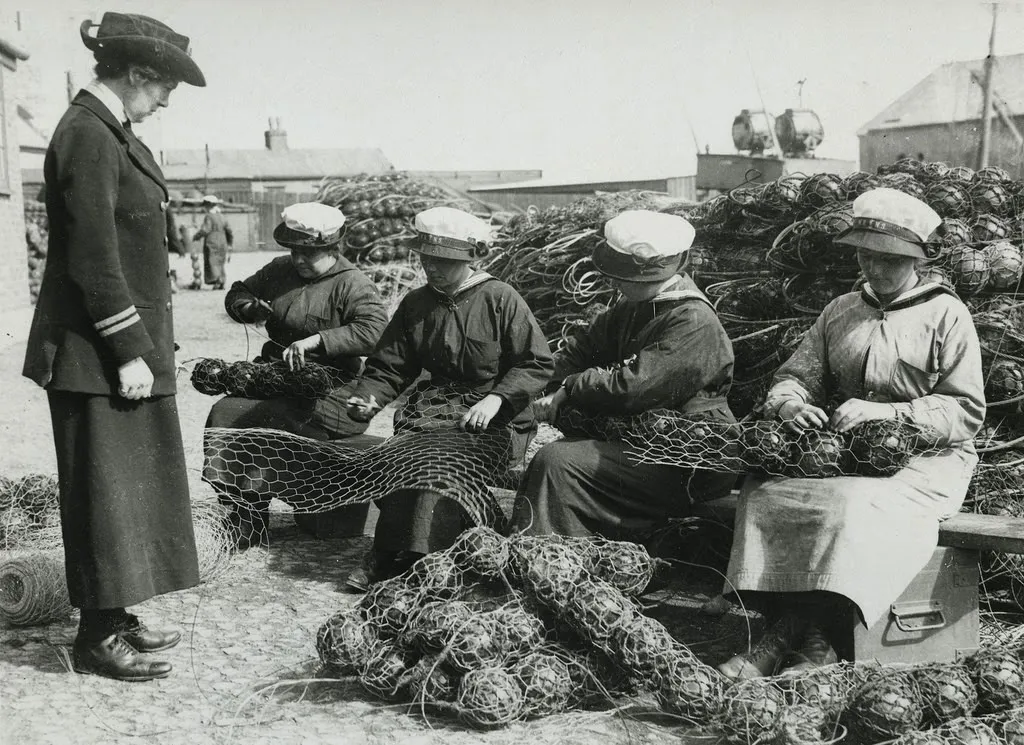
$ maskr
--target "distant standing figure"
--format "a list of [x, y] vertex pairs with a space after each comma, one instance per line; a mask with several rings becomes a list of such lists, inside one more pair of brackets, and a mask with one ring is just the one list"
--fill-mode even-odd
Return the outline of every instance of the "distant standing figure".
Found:
[[50, 226], [48, 259], [29, 337], [23, 373], [46, 390], [55, 445], [66, 578], [70, 602], [82, 611], [72, 654], [74, 669], [128, 682], [167, 677], [172, 665], [144, 654], [165, 650], [180, 642], [181, 632], [148, 630], [127, 608], [155, 596], [196, 586], [199, 574], [183, 445], [175, 395], [175, 365], [166, 216], [169, 197], [164, 177], [149, 148], [133, 134], [132, 127], [165, 106], [179, 82], [204, 87], [205, 77], [189, 55], [189, 39], [156, 20], [141, 15], [106, 12], [94, 37], [88, 31], [97, 25], [86, 20], [79, 29], [83, 42], [96, 55], [95, 79], [76, 96], [55, 129], [45, 157], [46, 207]]
[[204, 265], [205, 283], [210, 284], [217, 290], [225, 289], [225, 267], [229, 249], [233, 244], [233, 233], [220, 209], [221, 200], [213, 195], [207, 195], [201, 199], [206, 212], [203, 224], [194, 236], [194, 240], [204, 239]]

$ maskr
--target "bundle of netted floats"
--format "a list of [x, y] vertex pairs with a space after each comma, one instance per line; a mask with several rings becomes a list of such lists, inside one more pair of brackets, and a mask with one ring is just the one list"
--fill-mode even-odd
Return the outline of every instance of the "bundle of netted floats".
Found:
[[472, 212], [479, 211], [479, 206], [463, 195], [437, 181], [412, 177], [404, 172], [390, 172], [384, 174], [325, 179], [320, 185], [315, 201], [339, 208], [347, 218], [343, 241], [343, 255], [359, 265], [374, 265], [410, 259], [410, 247], [415, 239], [413, 220], [418, 212], [437, 206], [447, 206]]
[[230, 395], [251, 398], [277, 398], [281, 397], [322, 398], [338, 388], [352, 381], [353, 377], [350, 373], [329, 366], [307, 361], [302, 367], [292, 369], [283, 361], [258, 362], [240, 361], [229, 362], [214, 358], [203, 358], [196, 361], [191, 374], [192, 385], [199, 392], [208, 395]]
[[426, 556], [401, 576], [375, 585], [355, 606], [335, 613], [322, 624], [315, 643], [327, 677], [358, 680], [367, 691], [389, 702], [406, 701], [424, 715], [455, 716], [472, 727], [489, 729], [572, 710], [615, 705], [626, 699], [650, 701], [686, 729], [684, 735], [714, 737], [732, 743], [769, 743], [811, 745], [839, 741], [849, 729], [865, 745], [921, 732], [943, 744], [983, 727], [1004, 734], [1019, 731], [1019, 708], [1024, 706], [1024, 670], [1017, 649], [989, 648], [959, 663], [908, 666], [844, 663], [736, 684], [722, 677], [645, 611], [638, 600], [656, 570], [656, 563], [640, 545], [598, 538], [532, 537], [517, 534], [507, 538], [483, 527], [464, 532], [451, 548]]

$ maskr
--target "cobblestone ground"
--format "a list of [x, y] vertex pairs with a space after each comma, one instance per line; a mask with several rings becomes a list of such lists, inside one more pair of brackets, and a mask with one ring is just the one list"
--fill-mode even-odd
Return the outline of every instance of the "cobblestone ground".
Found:
[[[274, 513], [270, 550], [255, 549], [234, 556], [223, 574], [192, 590], [155, 598], [136, 609], [150, 626], [182, 628], [185, 638], [178, 647], [162, 655], [176, 668], [169, 678], [137, 685], [70, 673], [67, 653], [75, 632], [75, 620], [31, 629], [0, 629], [0, 743], [110, 743], [145, 742], [196, 745], [211, 743], [456, 743], [647, 743], [680, 742], [680, 732], [672, 722], [651, 714], [651, 700], [621, 700], [605, 711], [573, 713], [486, 733], [466, 729], [454, 721], [375, 701], [351, 681], [316, 680], [315, 632], [332, 612], [356, 601], [341, 585], [370, 542], [368, 538], [317, 541], [300, 533], [288, 514]], [[0, 460], [0, 473], [7, 475], [56, 471], [44, 394], [18, 375], [25, 344], [11, 344], [0, 356], [0, 381], [8, 395], [0, 398], [0, 430], [5, 444]], [[717, 662], [746, 643], [748, 628], [745, 619], [734, 612], [715, 618], [700, 614], [699, 607], [719, 586], [713, 575], [691, 571], [657, 595], [647, 597], [652, 612], [708, 662]], [[180, 292], [176, 298], [176, 325], [183, 360], [192, 357], [252, 358], [262, 341], [256, 334], [228, 321], [222, 310], [223, 292]], [[202, 425], [213, 399], [196, 394], [184, 376], [179, 384], [179, 401], [194, 499], [209, 499], [210, 492], [198, 479]], [[237, 256], [228, 268], [232, 277], [244, 276], [269, 259], [269, 255]], [[373, 424], [374, 433], [387, 434], [386, 416]]]

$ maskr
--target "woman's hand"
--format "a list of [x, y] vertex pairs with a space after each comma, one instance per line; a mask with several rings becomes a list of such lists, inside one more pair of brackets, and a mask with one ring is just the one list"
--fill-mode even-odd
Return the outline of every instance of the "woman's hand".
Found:
[[532, 402], [532, 407], [534, 415], [538, 422], [553, 423], [561, 407], [567, 399], [568, 395], [565, 388], [559, 388], [558, 390]]
[[264, 322], [272, 316], [272, 308], [266, 301], [259, 299], [253, 299], [244, 305], [242, 309], [244, 317], [252, 319], [250, 323], [257, 323]]
[[500, 410], [504, 400], [499, 395], [489, 394], [468, 410], [459, 423], [459, 428], [472, 432], [481, 432], [486, 430], [492, 420]]
[[859, 425], [870, 421], [890, 419], [896, 419], [896, 411], [891, 404], [867, 401], [853, 398], [848, 400], [839, 406], [833, 414], [829, 423], [830, 427], [837, 432], [844, 433]]
[[142, 358], [138, 357], [118, 367], [119, 381], [118, 394], [128, 400], [139, 400], [147, 398], [151, 395], [154, 378], [152, 373], [146, 362]]
[[779, 408], [778, 418], [783, 421], [785, 428], [796, 435], [807, 429], [823, 429], [828, 425], [829, 421], [827, 414], [820, 408], [798, 400], [788, 401]]
[[358, 422], [369, 422], [381, 408], [372, 394], [368, 400], [358, 396], [352, 396], [347, 400], [348, 413], [349, 417]]
[[322, 342], [320, 334], [315, 334], [304, 339], [294, 342], [285, 349], [283, 353], [283, 359], [287, 363], [290, 370], [294, 370], [301, 369], [305, 364], [305, 354], [315, 351], [321, 346]]

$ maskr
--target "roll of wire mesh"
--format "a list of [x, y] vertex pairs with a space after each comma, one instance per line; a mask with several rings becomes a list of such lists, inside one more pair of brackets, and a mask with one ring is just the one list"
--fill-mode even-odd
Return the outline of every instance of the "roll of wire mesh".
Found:
[[72, 611], [65, 580], [63, 551], [59, 549], [41, 549], [37, 550], [19, 550], [10, 552], [0, 560], [0, 616], [9, 626], [29, 626], [46, 624], [67, 619]]
[[[44, 625], [68, 620], [72, 610], [67, 589], [57, 496], [56, 478], [37, 474], [16, 479], [3, 479], [0, 491], [0, 620], [6, 625], [16, 627]], [[201, 582], [208, 582], [221, 575], [228, 565], [234, 547], [222, 518], [226, 509], [214, 502], [192, 502], [192, 513]]]

